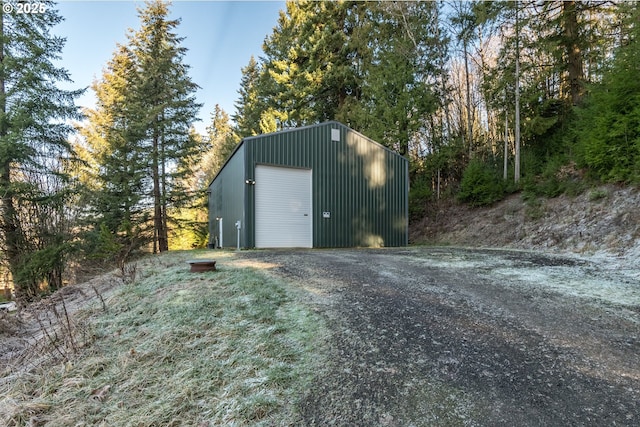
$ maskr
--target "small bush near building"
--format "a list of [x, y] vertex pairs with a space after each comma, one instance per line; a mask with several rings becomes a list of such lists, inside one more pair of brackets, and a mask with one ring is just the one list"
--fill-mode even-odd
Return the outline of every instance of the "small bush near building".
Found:
[[472, 159], [467, 166], [463, 174], [458, 195], [459, 200], [470, 204], [474, 206], [482, 206], [489, 205], [502, 199], [505, 191], [503, 182], [492, 165], [490, 165], [479, 159]]

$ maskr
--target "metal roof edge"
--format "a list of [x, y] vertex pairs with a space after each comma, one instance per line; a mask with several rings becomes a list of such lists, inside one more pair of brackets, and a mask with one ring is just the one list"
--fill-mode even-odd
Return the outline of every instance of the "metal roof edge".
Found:
[[335, 120], [332, 120], [305, 126], [285, 129], [273, 132], [242, 138], [232, 152], [227, 158], [220, 169], [209, 183], [206, 189], [208, 189], [217, 178], [226, 166], [230, 160], [245, 142], [277, 134], [307, 130], [312, 128], [330, 125], [337, 125], [347, 130], [352, 132], [387, 151], [408, 161], [406, 157], [365, 135], [342, 123]]
[[332, 123], [337, 124], [365, 139], [371, 143], [378, 146], [391, 153], [408, 161], [406, 157], [388, 147], [387, 147], [371, 138], [352, 128], [340, 122], [336, 121], [329, 121], [322, 124]]
[[248, 139], [246, 138], [242, 138], [231, 153], [227, 158], [223, 164], [220, 169], [212, 179], [207, 186], [207, 191], [212, 184], [217, 178], [229, 162], [231, 159], [244, 143], [245, 139]]
[[325, 126], [332, 123], [344, 126], [348, 128], [347, 126], [341, 123], [334, 120], [330, 120], [332, 121], [327, 121], [319, 123], [297, 127], [293, 127], [280, 130], [263, 134], [246, 137], [243, 139], [251, 140], [273, 135], [299, 131], [307, 130], [312, 128]]

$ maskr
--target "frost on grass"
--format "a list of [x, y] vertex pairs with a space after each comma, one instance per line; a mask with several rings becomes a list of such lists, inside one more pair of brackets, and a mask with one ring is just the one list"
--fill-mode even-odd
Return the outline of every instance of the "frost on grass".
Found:
[[295, 298], [296, 290], [253, 269], [222, 268], [217, 272], [189, 274], [181, 256], [169, 254], [141, 267], [140, 280], [124, 287], [107, 301], [110, 310], [90, 319], [96, 342], [82, 356], [63, 367], [54, 367], [22, 377], [14, 383], [0, 389], [0, 404], [9, 410], [0, 416], [0, 424], [20, 425], [31, 419], [41, 425], [61, 426], [128, 425], [256, 425], [291, 424], [296, 422], [295, 404], [322, 362], [313, 352], [315, 341], [322, 333], [322, 322]]
[[546, 254], [542, 256], [534, 252], [523, 251], [519, 257], [507, 256], [505, 252], [489, 250], [466, 251], [442, 248], [437, 250], [430, 251], [428, 257], [421, 257], [419, 262], [438, 268], [445, 268], [451, 271], [460, 271], [471, 270], [483, 274], [490, 280], [503, 277], [502, 285], [531, 289], [551, 291], [567, 296], [599, 301], [608, 304], [626, 307], [640, 307], [640, 277], [632, 259], [606, 256], [582, 258], [575, 256], [557, 256]]

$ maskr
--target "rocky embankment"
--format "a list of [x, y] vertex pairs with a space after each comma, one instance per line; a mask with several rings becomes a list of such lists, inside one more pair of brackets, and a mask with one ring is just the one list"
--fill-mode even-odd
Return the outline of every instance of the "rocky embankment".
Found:
[[640, 259], [640, 191], [633, 187], [621, 187], [609, 185], [596, 188], [574, 197], [564, 195], [551, 199], [542, 199], [524, 202], [521, 194], [515, 194], [491, 207], [475, 208], [449, 201], [433, 205], [425, 218], [410, 225], [410, 239], [411, 243], [444, 244], [479, 247], [501, 247], [577, 253], [584, 255], [600, 254], [630, 259]]

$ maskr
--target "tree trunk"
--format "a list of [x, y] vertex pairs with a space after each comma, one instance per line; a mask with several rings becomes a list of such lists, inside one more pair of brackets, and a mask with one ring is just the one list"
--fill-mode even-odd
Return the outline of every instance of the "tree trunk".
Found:
[[505, 111], [505, 121], [504, 144], [504, 152], [503, 173], [503, 179], [506, 181], [508, 177], [508, 111]]
[[468, 64], [468, 42], [465, 38], [463, 45], [464, 53], [464, 57], [466, 88], [466, 96], [467, 118], [467, 135], [469, 147], [469, 158], [472, 158], [473, 145], [472, 122], [472, 109], [470, 81], [469, 65]]
[[[15, 203], [15, 196], [13, 187], [11, 170], [14, 159], [10, 144], [6, 139], [9, 131], [7, 122], [6, 77], [3, 71], [5, 67], [0, 67], [0, 140], [5, 140], [0, 143], [10, 145], [3, 151], [3, 157], [0, 158], [0, 228], [2, 235], [2, 239], [0, 243], [3, 247], [5, 255], [12, 277], [18, 303], [21, 304], [34, 298], [38, 289], [38, 284], [26, 279], [20, 282], [19, 270], [23, 261], [23, 254], [25, 250], [24, 232], [18, 214]], [[4, 30], [4, 20], [3, 13], [0, 13], [0, 64], [4, 65], [5, 61], [4, 41], [5, 37]]]
[[157, 253], [158, 251], [163, 252], [162, 238], [164, 234], [163, 227], [161, 197], [160, 181], [159, 164], [159, 137], [156, 130], [154, 131], [153, 140], [153, 152], [152, 171], [153, 187], [154, 209], [154, 243], [153, 252]]
[[516, 60], [515, 74], [516, 72], [515, 81], [515, 126], [515, 152], [514, 175], [514, 180], [517, 184], [520, 179], [520, 63], [519, 59], [520, 53], [520, 43], [519, 36], [520, 38], [519, 5], [519, 1], [516, 0]]
[[569, 91], [572, 105], [578, 105], [582, 99], [584, 91], [584, 74], [581, 49], [579, 44], [578, 35], [577, 6], [575, 1], [563, 1], [562, 6], [563, 20], [565, 36], [565, 47], [567, 55], [567, 64]]
[[159, 235], [159, 248], [160, 252], [168, 251], [168, 237], [167, 214], [167, 201], [166, 168], [165, 144], [164, 131], [160, 141], [160, 157], [161, 177], [160, 199], [161, 211], [161, 223], [162, 223]]
[[[0, 160], [0, 180], [1, 202], [0, 225], [3, 239], [2, 246], [4, 247], [6, 259], [9, 265], [9, 269], [15, 281], [19, 261], [20, 237], [21, 233], [17, 218], [11, 187], [11, 172], [10, 172], [12, 160], [9, 150], [3, 150], [3, 156]], [[5, 139], [8, 133], [8, 129], [6, 115], [7, 110], [6, 97], [5, 77], [2, 66], [0, 69], [0, 139]], [[0, 12], [0, 64], [4, 64], [5, 60], [4, 53], [4, 13]], [[20, 300], [20, 288], [16, 286], [16, 291]], [[1, 144], [8, 144], [4, 140]]]

